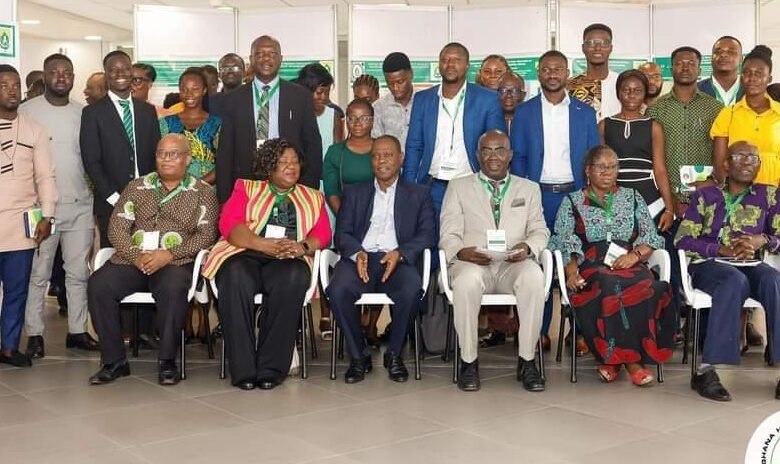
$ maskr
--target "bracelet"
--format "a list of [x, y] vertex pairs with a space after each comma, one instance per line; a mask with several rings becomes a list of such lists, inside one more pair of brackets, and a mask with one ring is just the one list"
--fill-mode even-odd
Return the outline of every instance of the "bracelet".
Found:
[[638, 248], [634, 249], [632, 251], [637, 257], [640, 262], [641, 262], [643, 258], [643, 254], [640, 252]]
[[304, 254], [306, 254], [310, 252], [311, 250], [311, 248], [309, 244], [304, 240], [304, 241], [299, 242], [303, 248], [304, 250]]

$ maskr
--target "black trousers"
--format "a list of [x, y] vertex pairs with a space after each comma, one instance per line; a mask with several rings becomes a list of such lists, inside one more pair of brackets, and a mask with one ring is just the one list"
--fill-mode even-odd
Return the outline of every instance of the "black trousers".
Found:
[[162, 360], [171, 360], [175, 359], [188, 306], [187, 295], [191, 282], [193, 264], [179, 266], [169, 265], [148, 276], [144, 274], [134, 266], [113, 264], [108, 262], [88, 279], [88, 299], [90, 314], [101, 343], [103, 364], [113, 363], [127, 359], [122, 336], [119, 302], [124, 298], [136, 292], [151, 292], [156, 303], [157, 313], [157, 323], [160, 334], [160, 346], [158, 358]]
[[[232, 384], [268, 378], [283, 379], [289, 372], [301, 311], [310, 279], [310, 269], [306, 262], [300, 259], [278, 260], [254, 251], [245, 251], [228, 259], [221, 267], [216, 276], [219, 300], [218, 310], [222, 326]], [[255, 316], [254, 294], [263, 294], [263, 314], [258, 340], [255, 335]]]
[[354, 305], [363, 293], [386, 293], [395, 304], [391, 306], [393, 324], [390, 330], [388, 350], [400, 354], [411, 322], [417, 316], [420, 306], [422, 280], [417, 268], [407, 263], [400, 263], [385, 283], [381, 283], [381, 279], [385, 271], [385, 266], [379, 262], [385, 253], [368, 253], [368, 265], [369, 283], [364, 283], [358, 276], [356, 264], [350, 259], [341, 259], [335, 267], [333, 277], [327, 290], [328, 300], [339, 325], [343, 328], [350, 356], [357, 358], [370, 354], [362, 332], [360, 321], [360, 308]]

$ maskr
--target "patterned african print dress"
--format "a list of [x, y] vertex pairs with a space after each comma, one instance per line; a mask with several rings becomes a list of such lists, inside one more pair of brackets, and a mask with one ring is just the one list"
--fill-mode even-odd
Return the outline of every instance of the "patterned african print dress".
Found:
[[629, 188], [618, 187], [613, 191], [612, 209], [614, 216], [609, 227], [605, 207], [590, 199], [587, 188], [568, 195], [558, 211], [551, 248], [560, 250], [565, 258], [575, 254], [580, 262], [579, 271], [587, 283], [584, 289], [569, 296], [575, 314], [579, 331], [600, 364], [642, 363], [653, 364], [666, 362], [672, 354], [676, 312], [669, 283], [658, 280], [644, 263], [625, 270], [612, 270], [603, 263], [609, 243], [606, 237], [611, 233], [611, 241], [629, 250], [640, 245], [647, 245], [655, 249], [663, 248], [665, 242], [658, 235], [645, 203], [640, 194]]
[[188, 169], [188, 173], [200, 179], [213, 170], [215, 166], [215, 156], [218, 144], [220, 131], [222, 122], [221, 118], [211, 115], [197, 128], [192, 130], [186, 128], [177, 113], [160, 119], [160, 127], [161, 137], [170, 133], [183, 134], [189, 142], [192, 157], [192, 161]]

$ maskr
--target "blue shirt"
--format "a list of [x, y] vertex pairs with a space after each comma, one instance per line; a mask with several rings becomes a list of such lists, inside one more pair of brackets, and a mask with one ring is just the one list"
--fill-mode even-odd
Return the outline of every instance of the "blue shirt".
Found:
[[[269, 131], [268, 133], [269, 139], [279, 137], [279, 109], [280, 89], [278, 89], [271, 98], [269, 104]], [[268, 85], [269, 87], [269, 92], [279, 83], [279, 79], [278, 74], [272, 81], [267, 84], [262, 83], [256, 76], [253, 80], [254, 85], [253, 94], [253, 101], [255, 128], [257, 125], [257, 118], [259, 110], [260, 109], [257, 103], [257, 98], [255, 98], [254, 93], [257, 92], [257, 96], [262, 95], [263, 86]]]

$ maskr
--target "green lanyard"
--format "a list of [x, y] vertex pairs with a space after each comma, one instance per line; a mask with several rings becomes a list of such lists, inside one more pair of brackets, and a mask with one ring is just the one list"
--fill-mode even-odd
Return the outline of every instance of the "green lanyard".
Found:
[[613, 215], [612, 208], [614, 199], [614, 195], [612, 192], [608, 192], [606, 196], [606, 204], [602, 203], [593, 191], [592, 189], [589, 189], [589, 196], [591, 201], [595, 203], [603, 209], [605, 213], [606, 237], [607, 242], [612, 242], [612, 231]]
[[280, 192], [273, 184], [269, 182], [269, 187], [275, 196], [273, 205], [272, 214], [275, 220], [278, 218], [278, 205], [285, 201], [290, 194], [295, 190], [295, 186], [291, 187], [291, 188], [284, 192]]
[[492, 185], [489, 181], [480, 176], [479, 178], [490, 194], [491, 198], [492, 211], [496, 228], [498, 229], [500, 221], [501, 215], [500, 205], [508, 190], [511, 176], [507, 176], [507, 180], [505, 182], [503, 187], [498, 195], [496, 195]]
[[447, 115], [451, 119], [452, 125], [451, 129], [450, 148], [450, 153], [452, 152], [454, 144], [455, 127], [457, 118], [463, 105], [465, 98], [465, 82], [459, 98], [456, 105], [455, 113], [456, 114], [452, 115], [444, 102], [443, 95], [441, 100], [442, 108]]
[[726, 226], [738, 207], [749, 192], [750, 188], [748, 187], [736, 196], [732, 195], [729, 191], [724, 191], [725, 213], [722, 226], [720, 232], [721, 237], [724, 231], [723, 226]]
[[262, 97], [257, 85], [253, 84], [253, 91], [254, 99], [258, 109], [263, 107], [267, 105], [270, 101], [279, 88], [279, 81], [277, 81], [275, 85], [269, 90], [265, 97]]
[[155, 179], [154, 186], [158, 199], [158, 203], [157, 212], [155, 218], [155, 223], [157, 222], [162, 208], [164, 204], [172, 200], [182, 192], [190, 182], [190, 174], [186, 173], [184, 178], [177, 187], [164, 196], [162, 190], [162, 184], [159, 176]]

